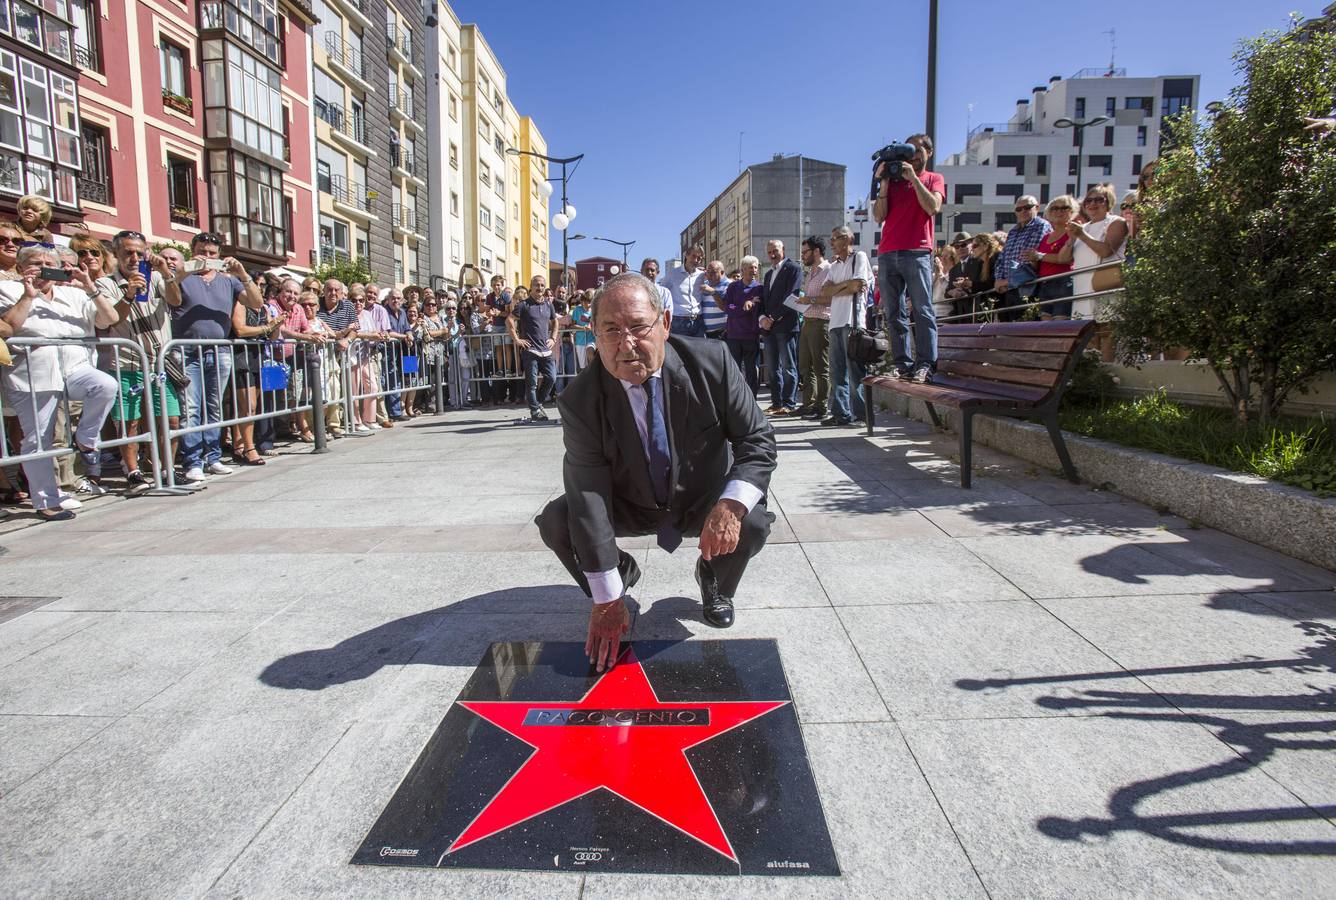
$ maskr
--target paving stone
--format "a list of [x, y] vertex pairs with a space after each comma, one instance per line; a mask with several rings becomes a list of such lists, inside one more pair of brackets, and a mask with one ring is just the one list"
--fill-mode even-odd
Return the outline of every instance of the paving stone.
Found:
[[[1102, 709], [1096, 704], [1092, 710], [1081, 702], [1100, 692], [1118, 691], [1132, 702], [1155, 708], [1167, 708], [1166, 704], [1130, 675], [1121, 672], [1106, 656], [1031, 601], [993, 603], [946, 603], [840, 608], [838, 612], [861, 658], [896, 720], [1098, 714]], [[1089, 682], [1090, 673], [1099, 673], [1100, 680]]]
[[886, 540], [840, 541], [804, 544], [804, 550], [819, 580], [835, 606], [982, 600], [1004, 600], [1023, 599], [1025, 594], [950, 538], [944, 537], [925, 519], [919, 518], [929, 536], [912, 535], [902, 539]]
[[1336, 873], [1336, 828], [1194, 723], [1181, 721], [1176, 711], [1133, 710], [1130, 717], [1041, 718], [900, 723], [912, 750], [991, 897], [1050, 898], [1132, 896], [1167, 897], [1314, 896]]
[[116, 717], [32, 715], [0, 715], [0, 798], [11, 794], [25, 781], [48, 767], [73, 749], [91, 738], [116, 721]]
[[[734, 601], [739, 610], [784, 607], [829, 606], [829, 602], [809, 563], [802, 547], [797, 544], [768, 544], [751, 560]], [[701, 554], [685, 545], [671, 555], [657, 547], [647, 550], [643, 566], [643, 577], [635, 592], [647, 598], [678, 596], [699, 599], [700, 592], [695, 580], [695, 569]]]

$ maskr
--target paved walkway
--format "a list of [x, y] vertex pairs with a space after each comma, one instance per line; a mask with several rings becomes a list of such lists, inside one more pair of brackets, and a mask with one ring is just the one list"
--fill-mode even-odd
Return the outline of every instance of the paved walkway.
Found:
[[[531, 518], [559, 488], [560, 429], [512, 426], [510, 411], [431, 419], [219, 480], [196, 497], [127, 500], [89, 511], [67, 526], [43, 525], [0, 537], [0, 690], [0, 893], [12, 896], [620, 897], [647, 895], [1034, 897], [1336, 896], [1336, 578], [1333, 574], [980, 449], [975, 490], [957, 488], [953, 438], [895, 419], [874, 438], [785, 422], [772, 496], [777, 528], [743, 585], [734, 637], [778, 638], [844, 876], [840, 879], [704, 879], [357, 868], [347, 862], [491, 640], [582, 639], [587, 603], [540, 544]], [[689, 552], [670, 557], [643, 543], [639, 638], [720, 637], [699, 622]], [[258, 676], [278, 658], [337, 647], [342, 668], [312, 673], [310, 689], [267, 687]]]

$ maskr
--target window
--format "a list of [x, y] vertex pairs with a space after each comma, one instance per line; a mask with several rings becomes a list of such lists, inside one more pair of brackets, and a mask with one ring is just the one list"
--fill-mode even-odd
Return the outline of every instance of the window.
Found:
[[213, 38], [203, 43], [205, 126], [205, 137], [227, 137], [255, 151], [280, 160], [284, 156], [283, 121], [279, 72], [233, 44]]
[[171, 107], [187, 113], [191, 111], [188, 70], [185, 50], [172, 42], [163, 40], [160, 46], [160, 68], [162, 88], [164, 102]]
[[180, 158], [169, 154], [167, 158], [170, 217], [172, 222], [189, 226], [198, 226], [198, 215], [196, 203], [196, 165], [194, 160]]
[[1131, 174], [1140, 176], [1139, 175], [1143, 166], [1143, 158], [1142, 154], [1135, 154], [1132, 158]]
[[1114, 126], [1106, 126], [1104, 129], [1104, 147], [1110, 147], [1114, 146]]
[[1048, 157], [1045, 155], [1039, 155], [1036, 160], [1036, 174], [1039, 176], [1046, 176], [1048, 173]]
[[366, 228], [359, 226], [354, 226], [354, 250], [358, 258], [366, 258], [369, 254], [369, 232]]
[[447, 60], [448, 68], [452, 71], [457, 71], [457, 53], [452, 44], [447, 51]]
[[[505, 153], [505, 145], [500, 133], [494, 136], [493, 146], [495, 151], [499, 156], [503, 156]], [[502, 179], [498, 179], [499, 183]]]
[[1125, 108], [1143, 110], [1147, 115], [1153, 107], [1153, 97], [1127, 97], [1125, 101]]
[[479, 162], [479, 179], [483, 185], [491, 187], [491, 176], [490, 167], [485, 163]]
[[956, 229], [958, 230], [967, 225], [979, 226], [982, 222], [982, 216], [980, 212], [967, 212], [963, 213], [958, 213], [955, 217]]
[[1142, 125], [1137, 127], [1136, 146], [1141, 147], [1147, 146], [1147, 126]]
[[[71, 0], [70, 10], [74, 25], [74, 55], [76, 66], [101, 73], [102, 65], [100, 55], [99, 20], [95, 0]], [[8, 4], [0, 0], [0, 11]], [[6, 12], [0, 12], [0, 16], [7, 16]], [[3, 27], [8, 30], [7, 22]]]
[[1039, 199], [1041, 204], [1047, 204], [1050, 198], [1050, 184], [1046, 182], [1040, 185], [1040, 194]]
[[982, 184], [957, 184], [955, 187], [955, 197], [954, 202], [958, 204], [965, 202], [970, 197], [982, 197]]
[[996, 189], [997, 197], [1009, 197], [1013, 199], [1020, 197], [1024, 192], [1024, 185], [1020, 183], [1014, 183], [1010, 184], [997, 184]]
[[479, 133], [483, 139], [484, 143], [491, 143], [491, 127], [489, 122], [485, 118], [479, 117]]
[[485, 228], [491, 228], [491, 211], [485, 207], [480, 207], [479, 216], [480, 224]]
[[458, 111], [458, 98], [450, 91], [448, 98], [448, 112], [449, 116], [452, 121], [458, 121], [459, 114]]
[[1112, 117], [1115, 113], [1117, 104], [1116, 97], [1108, 97], [1106, 100], [1105, 115]]
[[[73, 64], [73, 27], [68, 20], [70, 13], [67, 0], [42, 0], [41, 7], [17, 0], [13, 5], [13, 23], [12, 34], [21, 41], [66, 63]], [[0, 15], [4, 18], [3, 31], [10, 32], [10, 3], [2, 3], [0, 7]]]
[[325, 193], [332, 193], [332, 175], [329, 163], [323, 160], [317, 159], [316, 164], [316, 179], [318, 191]]
[[33, 193], [64, 207], [78, 208], [77, 179], [82, 169], [80, 127], [75, 82], [46, 67], [0, 49], [0, 191], [22, 194]]
[[491, 251], [483, 247], [480, 251], [480, 268], [484, 271], [492, 271], [492, 264]]
[[293, 252], [295, 247], [294, 206], [292, 198], [285, 195], [282, 202], [283, 208], [283, 216], [285, 241], [289, 254]]
[[205, 31], [223, 29], [276, 66], [283, 66], [282, 33], [276, 7], [276, 0], [229, 0], [207, 0], [199, 6], [200, 29]]
[[449, 163], [451, 167], [457, 169], [459, 168], [458, 151], [457, 145], [452, 142], [449, 146]]
[[452, 216], [459, 217], [460, 213], [460, 205], [458, 193], [452, 191], [450, 194], [450, 212]]
[[210, 213], [210, 229], [224, 234], [226, 243], [237, 248], [271, 256], [287, 256], [281, 216], [282, 174], [280, 170], [257, 159], [234, 151], [209, 151], [208, 158], [211, 208]]
[[1001, 229], [1008, 228], [1016, 224], [1016, 217], [1014, 212], [1009, 212], [1005, 213], [996, 213], [996, 228]]
[[1190, 106], [1191, 100], [1190, 96], [1166, 96], [1162, 97], [1161, 110], [1161, 115], [1165, 117], [1175, 115], [1179, 113]]
[[1013, 168], [1016, 175], [1020, 176], [1024, 175], [1024, 156], [1018, 155], [999, 155], [996, 160], [996, 164], [999, 168], [1004, 167]]
[[1092, 167], [1097, 167], [1101, 168], [1103, 176], [1108, 176], [1112, 174], [1112, 157], [1109, 155], [1093, 155], [1088, 158], [1087, 164]]
[[462, 253], [461, 244], [458, 239], [451, 239], [451, 263], [460, 263]]
[[115, 203], [111, 180], [111, 168], [109, 135], [106, 129], [90, 123], [83, 123], [81, 129], [81, 136], [83, 144], [83, 171], [78, 180], [78, 192], [80, 199], [107, 205]]
[[1079, 174], [1079, 160], [1077, 155], [1073, 154], [1069, 156], [1069, 161], [1068, 172], [1069, 176], [1075, 176]]
[[349, 252], [348, 238], [349, 234], [347, 224], [342, 221], [325, 215], [320, 215], [318, 225], [320, 248], [320, 256], [322, 261], [331, 261], [338, 258], [348, 258]]
[[1083, 97], [1075, 98], [1074, 115], [1077, 118], [1084, 118], [1086, 111], [1086, 99]]
[[861, 231], [855, 231], [853, 235], [852, 245], [856, 247], [861, 246]]
[[1066, 194], [1075, 196], [1076, 191], [1076, 186], [1072, 183], [1068, 183], [1066, 186]]

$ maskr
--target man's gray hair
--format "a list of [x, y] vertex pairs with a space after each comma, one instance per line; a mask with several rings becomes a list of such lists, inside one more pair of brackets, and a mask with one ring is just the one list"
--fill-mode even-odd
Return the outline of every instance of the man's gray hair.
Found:
[[634, 272], [624, 272], [606, 280], [594, 295], [590, 313], [590, 321], [596, 323], [601, 302], [605, 295], [630, 288], [638, 289], [649, 305], [660, 315], [663, 311], [662, 303], [656, 285], [645, 276]]
[[1017, 198], [1016, 205], [1024, 205], [1038, 207], [1039, 205], [1039, 201], [1035, 196], [1027, 194]]
[[147, 243], [143, 238], [123, 233], [113, 237], [112, 244], [112, 254], [119, 254], [120, 249], [124, 242], [128, 240], [134, 240], [144, 244], [147, 248]]
[[642, 260], [640, 266], [640, 270], [643, 270], [648, 264], [653, 263], [657, 267], [661, 268], [660, 264], [658, 260], [654, 258], [646, 258]]
[[59, 255], [55, 249], [42, 246], [26, 246], [19, 248], [16, 259], [16, 268], [21, 272], [30, 262], [35, 256], [41, 255], [44, 257], [49, 256], [59, 259]]
[[340, 280], [336, 278], [330, 278], [325, 281], [322, 288], [327, 288], [331, 282], [337, 285], [339, 289], [347, 290], [347, 286]]
[[853, 231], [849, 226], [841, 225], [832, 229], [832, 235], [837, 234], [853, 239]]

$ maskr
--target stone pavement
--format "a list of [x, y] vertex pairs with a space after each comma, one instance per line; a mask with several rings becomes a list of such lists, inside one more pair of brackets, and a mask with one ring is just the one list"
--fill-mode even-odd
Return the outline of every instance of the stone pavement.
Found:
[[[638, 638], [771, 637], [778, 639], [844, 877], [722, 879], [358, 868], [347, 862], [492, 640], [581, 640], [588, 604], [541, 545], [531, 518], [559, 488], [560, 429], [512, 425], [513, 410], [437, 417], [218, 480], [197, 496], [127, 500], [88, 511], [67, 526], [45, 525], [0, 536], [0, 703], [0, 893], [9, 896], [623, 897], [644, 895], [985, 897], [1336, 896], [1336, 575], [980, 449], [974, 490], [957, 487], [953, 438], [896, 418], [874, 436], [780, 423], [780, 464], [773, 483], [774, 535], [742, 586], [737, 626], [724, 635], [701, 625], [687, 547], [670, 557], [643, 540]], [[260, 679], [268, 666], [295, 653], [329, 648], [340, 664], [272, 687]]]

